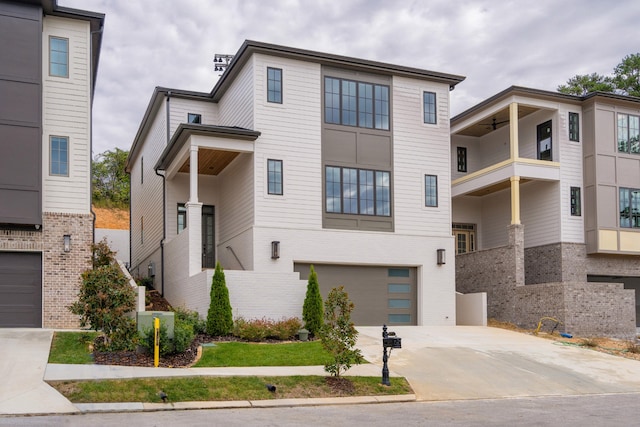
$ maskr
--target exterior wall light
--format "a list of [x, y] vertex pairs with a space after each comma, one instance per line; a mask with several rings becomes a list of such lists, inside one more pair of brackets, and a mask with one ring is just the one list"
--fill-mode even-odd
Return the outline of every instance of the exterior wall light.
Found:
[[70, 252], [71, 248], [71, 235], [67, 234], [63, 236], [63, 248], [64, 252]]
[[278, 259], [280, 256], [280, 242], [278, 241], [272, 241], [271, 244], [271, 258], [274, 259]]
[[442, 265], [446, 264], [446, 256], [445, 249], [437, 249], [437, 263], [438, 265]]

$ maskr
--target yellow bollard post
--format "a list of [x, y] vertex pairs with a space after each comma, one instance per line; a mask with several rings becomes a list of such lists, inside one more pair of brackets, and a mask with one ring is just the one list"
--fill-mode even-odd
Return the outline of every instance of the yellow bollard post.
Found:
[[154, 319], [154, 367], [158, 367], [159, 365], [159, 348], [160, 342], [159, 344], [160, 339], [159, 335], [160, 327], [160, 320], [157, 316]]

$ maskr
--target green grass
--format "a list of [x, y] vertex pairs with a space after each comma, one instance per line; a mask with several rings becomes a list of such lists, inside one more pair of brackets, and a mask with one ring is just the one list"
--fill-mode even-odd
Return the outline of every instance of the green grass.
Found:
[[312, 341], [308, 342], [286, 343], [267, 344], [234, 342], [218, 343], [212, 347], [203, 346], [203, 353], [201, 358], [193, 367], [239, 367], [262, 366], [306, 366], [323, 365], [330, 361], [330, 356], [322, 347], [320, 341]]
[[[335, 390], [330, 387], [323, 376], [291, 376], [289, 377], [199, 377], [177, 378], [159, 378], [89, 381], [54, 381], [49, 383], [71, 401], [75, 403], [140, 402], [162, 402], [157, 393], [161, 390], [167, 394], [170, 402], [187, 401], [218, 401], [324, 397], [365, 396], [399, 394], [409, 394], [413, 392], [405, 378], [391, 378], [391, 386], [387, 387], [380, 384], [380, 377], [348, 377], [354, 388], [351, 392]], [[276, 394], [267, 391], [266, 384], [274, 384], [277, 389]]]
[[93, 364], [93, 359], [91, 353], [90, 347], [97, 335], [97, 332], [55, 332], [52, 343], [48, 363], [75, 364]]

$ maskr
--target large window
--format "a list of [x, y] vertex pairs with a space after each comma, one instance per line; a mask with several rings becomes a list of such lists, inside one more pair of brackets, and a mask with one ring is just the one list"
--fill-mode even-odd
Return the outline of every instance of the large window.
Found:
[[423, 92], [423, 97], [424, 123], [431, 124], [436, 124], [437, 120], [436, 109], [436, 94], [432, 92]]
[[69, 176], [69, 146], [67, 137], [55, 136], [50, 136], [50, 175], [65, 176]]
[[282, 69], [267, 67], [267, 101], [273, 103], [282, 103]]
[[623, 228], [640, 228], [640, 189], [620, 188], [619, 191], [620, 225]]
[[430, 207], [437, 207], [438, 205], [437, 177], [438, 176], [432, 175], [425, 175], [425, 206]]
[[328, 123], [379, 129], [389, 130], [389, 90], [388, 86], [329, 77], [325, 77], [325, 122]]
[[51, 76], [62, 77], [69, 77], [69, 40], [65, 38], [53, 37], [49, 37], [49, 73]]
[[177, 232], [178, 234], [187, 227], [187, 211], [186, 207], [184, 203], [178, 203], [177, 206]]
[[331, 166], [327, 166], [325, 170], [326, 212], [331, 213], [357, 214], [364, 215], [391, 216], [390, 204], [390, 172]]
[[467, 172], [467, 148], [465, 147], [457, 147], [457, 171], [460, 172]]
[[552, 122], [548, 121], [537, 126], [537, 136], [538, 158], [539, 160], [543, 160], [552, 161]]
[[279, 195], [283, 195], [283, 175], [282, 160], [278, 160], [268, 159], [268, 194]]
[[570, 187], [570, 207], [572, 216], [581, 216], [581, 191], [580, 187]]
[[579, 141], [579, 113], [569, 112], [569, 140], [572, 141]]
[[640, 153], [640, 117], [626, 114], [618, 114], [618, 151], [626, 153]]

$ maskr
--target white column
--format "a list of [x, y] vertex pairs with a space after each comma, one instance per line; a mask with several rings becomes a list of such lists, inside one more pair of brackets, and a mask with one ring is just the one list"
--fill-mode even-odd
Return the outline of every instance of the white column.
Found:
[[514, 102], [509, 105], [509, 112], [510, 134], [510, 157], [512, 161], [518, 160], [519, 154], [518, 126], [518, 104]]
[[189, 201], [196, 203], [198, 202], [198, 146], [193, 146], [193, 144], [190, 148], [190, 196]]
[[198, 146], [190, 146], [190, 196], [189, 200], [185, 205], [187, 212], [187, 229], [189, 241], [189, 277], [202, 272], [202, 203], [198, 203]]

